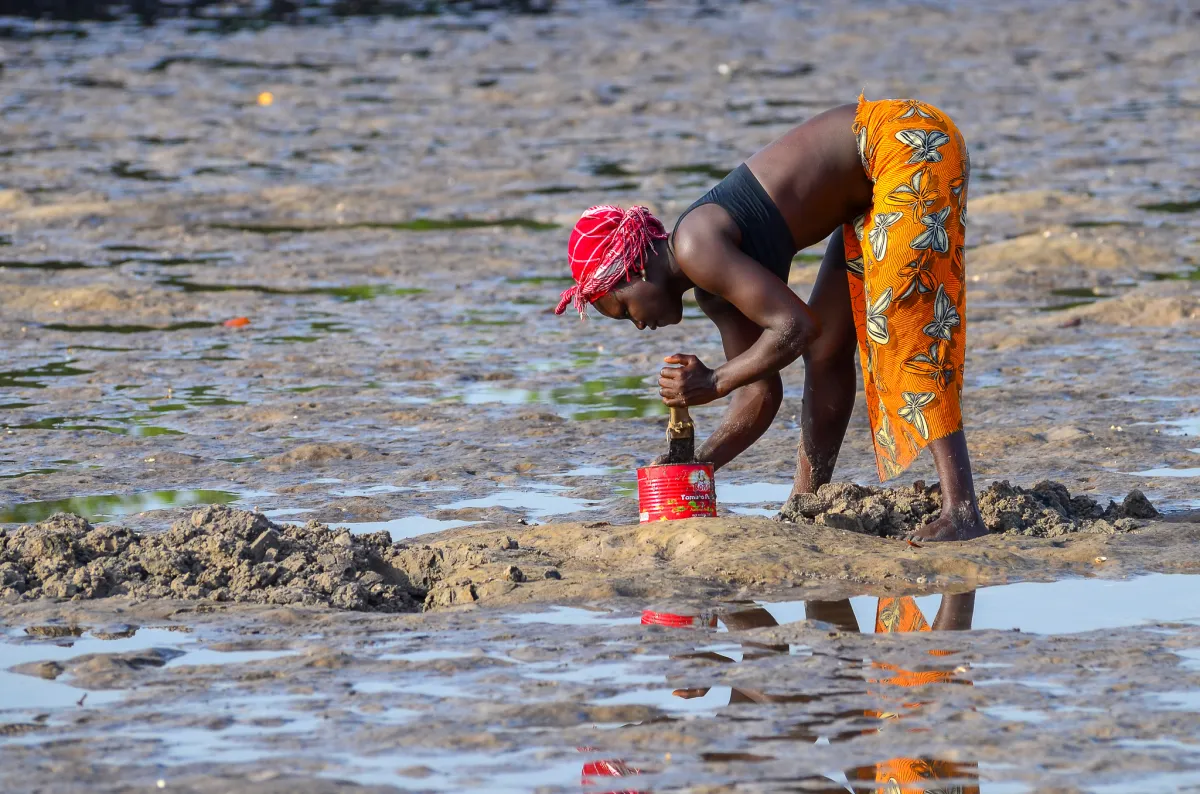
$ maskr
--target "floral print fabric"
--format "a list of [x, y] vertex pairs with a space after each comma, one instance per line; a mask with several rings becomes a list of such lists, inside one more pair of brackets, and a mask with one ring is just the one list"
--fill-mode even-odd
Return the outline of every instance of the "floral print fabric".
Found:
[[965, 353], [965, 286], [964, 255], [969, 158], [963, 137], [951, 119], [935, 107], [915, 100], [860, 100], [853, 128], [864, 170], [875, 186], [871, 211], [844, 227], [845, 255], [879, 478], [883, 481], [901, 474], [930, 442], [962, 429], [961, 398]]

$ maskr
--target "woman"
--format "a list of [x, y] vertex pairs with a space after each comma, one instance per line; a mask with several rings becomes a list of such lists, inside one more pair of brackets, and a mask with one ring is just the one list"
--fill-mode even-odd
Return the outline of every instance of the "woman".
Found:
[[[831, 110], [801, 125], [758, 152], [683, 213], [671, 235], [646, 208], [594, 207], [583, 215], [570, 236], [569, 257], [576, 284], [564, 292], [556, 314], [572, 303], [582, 318], [589, 303], [606, 316], [651, 329], [681, 321], [683, 293], [693, 288], [700, 307], [719, 329], [727, 362], [712, 370], [692, 355], [671, 355], [660, 375], [660, 393], [666, 405], [701, 405], [731, 394], [729, 411], [696, 456], [719, 468], [750, 446], [769, 427], [782, 401], [781, 370], [803, 355], [806, 365], [799, 452], [793, 494], [810, 493], [830, 480], [852, 410], [856, 387], [854, 352], [859, 351], [880, 481], [902, 473], [926, 445], [931, 448], [942, 486], [943, 514], [913, 536], [929, 540], [967, 540], [987, 533], [977, 507], [961, 415], [965, 333], [964, 248], [969, 161], [964, 139], [947, 115], [916, 100], [860, 100]], [[829, 242], [808, 304], [785, 286], [795, 253], [828, 237]]]

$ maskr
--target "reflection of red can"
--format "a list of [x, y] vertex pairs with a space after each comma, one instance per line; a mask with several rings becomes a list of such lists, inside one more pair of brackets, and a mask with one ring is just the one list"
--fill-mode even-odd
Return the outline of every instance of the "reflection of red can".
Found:
[[[594, 778], [638, 776], [642, 774], [640, 770], [629, 766], [623, 761], [618, 759], [587, 762], [583, 765], [581, 784], [584, 788], [605, 786], [603, 782], [595, 780]], [[628, 790], [607, 792], [607, 794], [646, 794], [640, 791], [630, 789]]]
[[718, 622], [716, 614], [685, 615], [656, 611], [647, 609], [643, 611], [641, 618], [641, 625], [656, 625], [671, 628], [698, 628], [702, 627], [717, 628]]
[[637, 470], [638, 476], [640, 523], [695, 517], [711, 517], [716, 515], [716, 497], [714, 472], [710, 463], [695, 463], [643, 467]]

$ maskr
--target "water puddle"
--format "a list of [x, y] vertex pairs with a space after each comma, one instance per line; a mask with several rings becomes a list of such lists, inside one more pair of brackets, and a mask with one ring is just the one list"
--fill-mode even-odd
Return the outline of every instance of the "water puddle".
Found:
[[1191, 201], [1172, 201], [1139, 205], [1139, 208], [1147, 211], [1154, 212], [1177, 214], [1188, 213], [1200, 211], [1200, 199]]
[[[542, 484], [531, 488], [514, 488], [501, 490], [485, 497], [464, 499], [436, 506], [436, 510], [450, 510], [500, 508], [519, 510], [525, 515], [537, 519], [599, 509], [601, 504], [595, 501], [564, 496], [558, 491], [569, 490], [562, 486]], [[355, 534], [366, 534], [381, 531], [390, 532], [393, 541], [478, 523], [478, 520], [440, 519], [417, 515], [384, 521], [362, 522], [337, 522], [330, 525], [345, 528]], [[373, 488], [340, 491], [338, 495], [367, 495], [402, 490], [394, 486], [377, 486]]]
[[642, 620], [638, 617], [627, 617], [617, 616], [605, 611], [559, 606], [553, 606], [544, 611], [519, 613], [508, 616], [507, 620], [517, 624], [531, 624], [535, 623], [557, 625], [588, 626], [607, 626], [638, 625]]
[[638, 172], [631, 170], [623, 163], [619, 161], [597, 161], [588, 166], [585, 170], [593, 176], [606, 177], [629, 177], [638, 176]]
[[59, 468], [35, 468], [12, 473], [0, 474], [0, 480], [7, 479], [19, 479], [28, 476], [43, 475], [52, 474], [58, 472]]
[[[135, 253], [135, 255], [116, 260], [113, 264], [117, 265], [134, 264], [140, 264], [155, 265], [161, 267], [173, 267], [191, 265], [201, 266], [232, 262], [235, 258], [232, 254], [221, 252], [200, 252], [183, 256], [171, 256], [164, 253], [152, 253], [152, 249], [145, 249], [150, 254], [142, 253]], [[126, 248], [108, 250], [129, 250]]]
[[524, 510], [528, 515], [537, 518], [542, 518], [598, 509], [600, 506], [598, 502], [563, 496], [552, 491], [564, 490], [558, 486], [540, 486], [539, 490], [506, 489], [481, 498], [466, 499], [438, 506], [438, 509], [453, 510], [471, 508], [505, 507]]
[[369, 534], [381, 531], [388, 531], [394, 541], [415, 537], [434, 532], [470, 525], [475, 522], [460, 520], [441, 520], [420, 516], [411, 516], [394, 520], [371, 522], [333, 522], [330, 526], [348, 529], [352, 534]]
[[544, 285], [567, 286], [574, 283], [574, 279], [569, 276], [535, 275], [526, 276], [509, 277], [504, 280], [508, 283], [522, 285]]
[[533, 231], [547, 231], [560, 228], [558, 224], [538, 221], [526, 218], [512, 218], [491, 220], [465, 218], [461, 219], [419, 219], [401, 222], [362, 222], [328, 225], [315, 224], [307, 225], [216, 223], [210, 223], [208, 228], [266, 235], [332, 232], [347, 230], [385, 230], [423, 232], [448, 231], [493, 228], [518, 228]]
[[[1188, 478], [1200, 477], [1200, 467], [1182, 468], [1161, 467], [1135, 472], [1128, 472], [1128, 474], [1145, 477], [1165, 477]], [[1189, 451], [1196, 452], [1196, 450], [1190, 450]]]
[[77, 260], [42, 260], [30, 262], [15, 260], [0, 260], [0, 269], [26, 269], [52, 271], [59, 271], [88, 269], [107, 266], [112, 263], [92, 264]]
[[39, 389], [46, 388], [47, 384], [43, 382], [43, 378], [70, 377], [88, 374], [92, 374], [93, 370], [84, 369], [72, 366], [74, 359], [61, 362], [54, 362], [24, 369], [4, 371], [0, 371], [0, 388], [28, 388]]
[[1189, 436], [1200, 436], [1200, 415], [1174, 420], [1164, 420], [1156, 422], [1137, 424], [1150, 424], [1162, 426], [1169, 428], [1166, 432], [1168, 435]]
[[185, 292], [194, 293], [238, 292], [242, 291], [271, 295], [327, 295], [347, 304], [383, 297], [407, 297], [424, 294], [426, 290], [419, 288], [404, 288], [381, 284], [365, 285], [300, 287], [296, 288], [274, 287], [264, 285], [227, 283], [221, 284], [208, 284], [192, 282], [183, 277], [171, 277], [158, 281], [162, 285], [180, 288]]
[[5, 429], [12, 431], [19, 430], [88, 431], [135, 437], [154, 437], [168, 435], [186, 435], [183, 431], [171, 428], [145, 424], [145, 417], [131, 416], [98, 417], [90, 416], [55, 416], [24, 423], [4, 425]]
[[663, 171], [670, 174], [691, 175], [703, 176], [716, 182], [723, 180], [732, 170], [731, 168], [711, 163], [694, 163], [665, 167]]
[[[646, 610], [640, 619], [616, 613], [559, 607], [543, 612], [514, 614], [509, 618], [517, 622], [547, 622], [576, 625], [643, 623], [685, 628], [744, 629], [788, 624], [809, 619], [829, 623], [851, 633], [884, 633], [899, 618], [911, 619], [913, 624], [941, 628], [1011, 631], [1058, 635], [1168, 623], [1200, 624], [1200, 575], [1152, 574], [1129, 579], [1071, 579], [1048, 583], [1029, 582], [989, 587], [948, 596], [938, 594], [898, 597], [859, 596], [837, 601], [765, 601], [730, 603], [715, 602], [710, 610], [681, 609], [679, 613]], [[943, 599], [954, 599], [947, 613], [947, 626], [940, 626], [933, 619], [943, 607]]]
[[265, 345], [308, 344], [319, 342], [332, 334], [341, 334], [350, 333], [354, 330], [346, 324], [334, 321], [312, 321], [307, 324], [307, 329], [299, 333], [290, 333], [261, 337], [257, 341]]
[[569, 470], [557, 476], [566, 477], [607, 477], [624, 472], [625, 470], [619, 467], [607, 466], [608, 467], [596, 466], [581, 466]]
[[[90, 655], [106, 656], [125, 654], [125, 666], [136, 669], [140, 666], [173, 668], [254, 663], [290, 656], [293, 650], [218, 650], [201, 647], [197, 638], [183, 627], [152, 627], [122, 626], [106, 630], [63, 624], [27, 627], [23, 632], [14, 628], [0, 635], [0, 721], [30, 727], [46, 725], [53, 711], [103, 707], [123, 700], [130, 692], [119, 689], [97, 689], [85, 686], [62, 668], [73, 660]], [[13, 668], [32, 663], [36, 668], [15, 672]], [[246, 703], [255, 698], [241, 698]]]
[[460, 397], [450, 399], [472, 405], [499, 404], [524, 404], [543, 403], [558, 406], [562, 414], [568, 418], [580, 421], [665, 415], [667, 410], [649, 379], [637, 376], [623, 376], [589, 380], [545, 390], [515, 389], [486, 384], [470, 386]]
[[114, 163], [109, 169], [109, 173], [119, 178], [130, 179], [147, 182], [179, 182], [179, 177], [165, 175], [149, 167], [139, 166], [127, 161], [122, 160]]
[[244, 497], [240, 494], [217, 490], [162, 490], [129, 494], [112, 494], [22, 503], [0, 508], [0, 523], [34, 523], [42, 521], [57, 513], [70, 513], [84, 518], [93, 523], [100, 523], [120, 517], [153, 510], [199, 505], [230, 504]]
[[1156, 272], [1149, 274], [1155, 281], [1175, 281], [1179, 280], [1192, 281], [1200, 281], [1200, 266], [1187, 271], [1167, 272]]
[[[966, 614], [955, 615], [956, 629], [1019, 631], [1025, 633], [1059, 635], [1171, 622], [1200, 624], [1200, 575], [1152, 574], [1125, 580], [1089, 579], [1071, 579], [1048, 583], [1022, 583], [984, 588], [974, 591], [973, 604]], [[832, 613], [828, 605], [820, 604], [815, 618], [866, 632], [877, 631], [890, 620], [883, 612], [885, 602], [893, 604], [900, 600], [864, 596], [848, 599], [854, 621], [841, 602]], [[760, 605], [780, 624], [805, 619], [810, 611], [802, 601], [787, 602], [764, 602]], [[943, 595], [926, 595], [909, 599], [932, 626], [941, 606]], [[830, 614], [838, 614], [839, 620], [829, 620]]]
[[118, 324], [74, 325], [63, 323], [50, 323], [42, 325], [43, 329], [73, 333], [100, 333], [131, 334], [161, 332], [170, 332], [211, 328], [219, 325], [219, 323], [202, 321], [186, 321], [159, 326], [136, 324]]
[[574, 185], [558, 184], [514, 192], [521, 194], [548, 195], [558, 195], [585, 192], [593, 192], [606, 195], [610, 193], [636, 190], [640, 188], [640, 182], [617, 182], [603, 185]]
[[754, 482], [756, 483], [718, 484], [718, 505], [736, 515], [758, 516], [771, 518], [778, 514], [780, 508], [790, 495], [792, 483], [780, 483]]

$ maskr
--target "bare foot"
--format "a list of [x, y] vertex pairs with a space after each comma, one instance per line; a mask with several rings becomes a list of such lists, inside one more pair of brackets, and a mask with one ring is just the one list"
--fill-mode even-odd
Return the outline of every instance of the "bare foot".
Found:
[[941, 541], [964, 541], [988, 535], [988, 531], [975, 505], [958, 505], [944, 512], [942, 516], [908, 535], [908, 540]]

